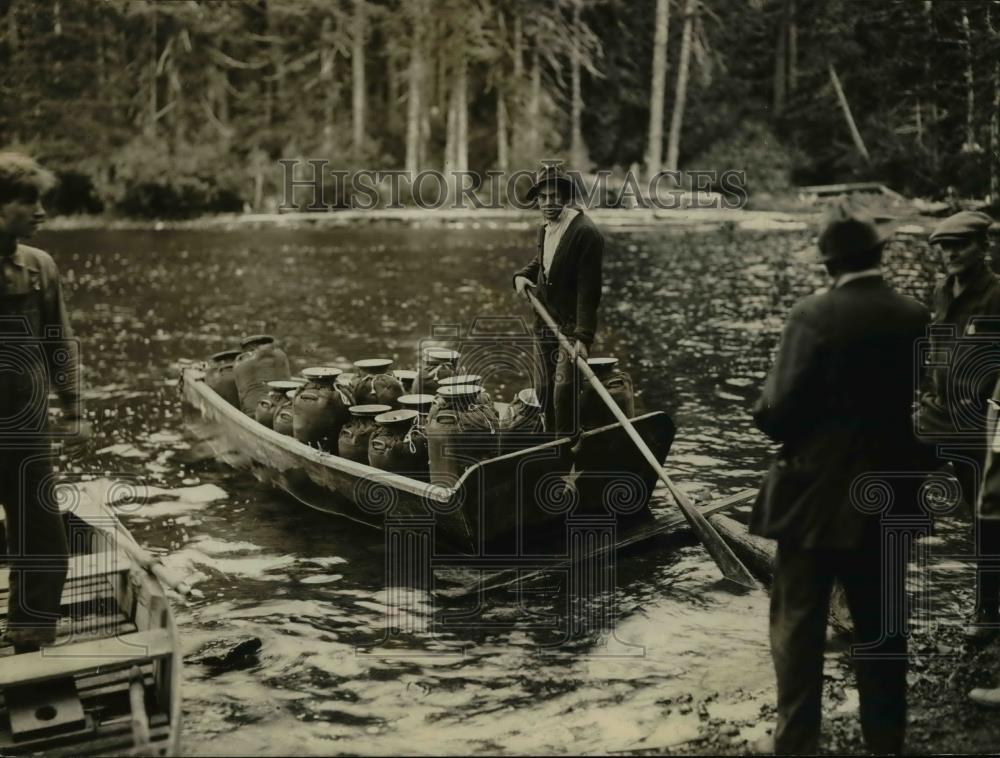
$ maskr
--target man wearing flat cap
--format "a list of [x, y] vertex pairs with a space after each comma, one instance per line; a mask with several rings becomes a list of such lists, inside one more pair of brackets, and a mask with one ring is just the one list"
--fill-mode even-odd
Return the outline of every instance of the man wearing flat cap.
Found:
[[530, 287], [574, 346], [574, 354], [568, 354], [540, 319], [536, 317], [536, 360], [541, 375], [536, 382], [536, 390], [545, 415], [547, 431], [565, 436], [576, 432], [576, 355], [587, 358], [595, 335], [602, 284], [603, 237], [589, 217], [581, 210], [572, 206], [576, 188], [571, 178], [556, 165], [546, 165], [529, 191], [528, 199], [538, 203], [544, 222], [538, 229], [535, 254], [531, 262], [514, 274], [514, 288], [520, 296]]
[[[778, 541], [771, 600], [770, 637], [778, 691], [778, 714], [773, 746], [777, 754], [811, 754], [817, 752], [820, 732], [823, 665], [828, 610], [834, 581], [843, 585], [853, 622], [855, 642], [866, 647], [869, 654], [855, 656], [862, 730], [867, 747], [876, 754], [902, 751], [906, 721], [905, 550], [884, 550], [882, 515], [915, 514], [917, 477], [894, 477], [891, 472], [912, 472], [925, 456], [912, 428], [913, 353], [929, 322], [929, 312], [918, 302], [895, 292], [882, 277], [881, 260], [888, 233], [864, 214], [845, 205], [835, 209], [819, 236], [819, 249], [833, 283], [828, 291], [803, 298], [793, 306], [782, 334], [777, 355], [753, 414], [757, 427], [783, 446], [769, 471], [752, 511], [751, 533]], [[893, 492], [889, 514], [859, 507], [856, 484], [873, 479]]]
[[[1000, 283], [987, 264], [988, 232], [993, 220], [983, 212], [961, 211], [940, 222], [928, 239], [941, 257], [946, 276], [936, 286], [933, 297], [934, 329], [931, 334], [931, 354], [934, 364], [929, 373], [931, 389], [921, 397], [920, 432], [937, 444], [952, 448], [948, 456], [953, 461], [966, 504], [980, 513], [974, 520], [978, 559], [976, 605], [967, 633], [972, 642], [985, 642], [995, 636], [1000, 625], [1000, 576], [993, 562], [1000, 556], [1000, 525], [993, 519], [1000, 518], [1000, 460], [987, 464], [990, 420], [988, 401], [1000, 377], [1000, 360], [995, 347], [1000, 336]], [[997, 471], [984, 471], [984, 465]]]

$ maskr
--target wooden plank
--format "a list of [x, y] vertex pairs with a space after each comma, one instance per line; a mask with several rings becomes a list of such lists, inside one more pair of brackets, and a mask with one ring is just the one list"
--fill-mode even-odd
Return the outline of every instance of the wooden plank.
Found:
[[0, 687], [4, 687], [83, 673], [106, 667], [117, 667], [140, 663], [152, 658], [165, 658], [175, 653], [174, 639], [167, 629], [156, 629], [143, 632], [138, 632], [113, 638], [90, 641], [12, 656], [5, 659], [0, 675]]
[[38, 739], [79, 730], [85, 726], [84, 712], [72, 676], [42, 684], [32, 684], [5, 689], [11, 733], [16, 742]]
[[[131, 730], [131, 718], [125, 717], [102, 722], [75, 734], [70, 734], [28, 742], [15, 744], [0, 741], [0, 751], [4, 755], [12, 755], [44, 752], [46, 758], [58, 756], [103, 755], [126, 753], [134, 743]], [[170, 742], [174, 730], [164, 713], [150, 717], [151, 729], [151, 750], [149, 754], [160, 754], [161, 746]], [[90, 715], [87, 722], [93, 724]]]

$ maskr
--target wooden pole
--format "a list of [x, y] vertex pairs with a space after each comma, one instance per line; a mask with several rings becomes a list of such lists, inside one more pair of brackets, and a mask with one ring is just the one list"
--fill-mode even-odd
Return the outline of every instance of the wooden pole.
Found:
[[828, 69], [830, 78], [849, 129], [853, 140], [858, 152], [862, 155], [866, 162], [870, 162], [870, 155], [866, 147], [862, 137], [857, 127], [845, 94], [842, 87], [838, 76], [832, 64], [828, 62]]
[[[758, 582], [702, 514], [690, 501], [684, 493], [676, 487], [634, 427], [583, 358], [577, 355], [576, 362], [578, 368], [620, 424], [643, 457], [667, 488], [694, 532], [719, 567], [724, 577], [741, 586], [749, 588], [759, 588]], [[573, 356], [574, 348], [545, 308], [530, 290], [524, 290], [529, 302], [548, 327], [557, 337], [563, 349]]]

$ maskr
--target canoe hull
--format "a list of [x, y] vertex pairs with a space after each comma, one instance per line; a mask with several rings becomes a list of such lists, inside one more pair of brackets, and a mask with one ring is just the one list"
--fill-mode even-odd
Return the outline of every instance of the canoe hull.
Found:
[[[313, 508], [382, 529], [393, 523], [432, 524], [437, 546], [450, 551], [473, 555], [505, 545], [517, 546], [542, 530], [556, 528], [575, 517], [601, 515], [633, 519], [648, 516], [648, 505], [657, 477], [636, 452], [618, 423], [582, 434], [578, 441], [560, 439], [482, 461], [470, 467], [452, 488], [389, 473], [315, 449], [258, 424], [218, 395], [204, 383], [200, 370], [186, 369], [183, 375], [182, 389], [185, 400], [208, 424], [202, 431], [218, 457], [235, 465], [248, 466], [261, 481], [273, 484]], [[665, 413], [650, 413], [632, 421], [659, 461], [666, 458], [676, 429]]]

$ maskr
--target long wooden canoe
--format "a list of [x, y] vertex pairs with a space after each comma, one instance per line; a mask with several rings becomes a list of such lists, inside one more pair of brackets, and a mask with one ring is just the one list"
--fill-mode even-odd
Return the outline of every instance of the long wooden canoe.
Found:
[[[181, 651], [171, 609], [159, 580], [134, 562], [108, 530], [92, 523], [112, 524], [115, 517], [109, 513], [103, 518], [77, 513], [65, 514], [71, 552], [69, 572], [62, 596], [62, 618], [58, 626], [56, 643], [37, 652], [16, 654], [11, 646], [0, 646], [0, 755], [43, 754], [47, 756], [108, 755], [174, 755], [179, 753]], [[5, 617], [9, 593], [8, 570], [0, 570], [0, 609]]]
[[[564, 438], [484, 460], [469, 466], [453, 488], [391, 473], [313, 448], [258, 423], [230, 404], [205, 383], [202, 370], [191, 367], [182, 371], [182, 394], [208, 425], [200, 430], [220, 458], [234, 465], [248, 465], [259, 479], [279, 487], [313, 508], [383, 529], [391, 522], [433, 523], [435, 551], [442, 549], [477, 555], [488, 547], [494, 554], [501, 544], [515, 551], [540, 533], [581, 514], [608, 515], [634, 521], [649, 517], [648, 504], [657, 476], [634, 450], [624, 429], [617, 423], [583, 433], [578, 441]], [[654, 411], [631, 420], [658, 459], [665, 460], [674, 437], [675, 426], [667, 414]]]

